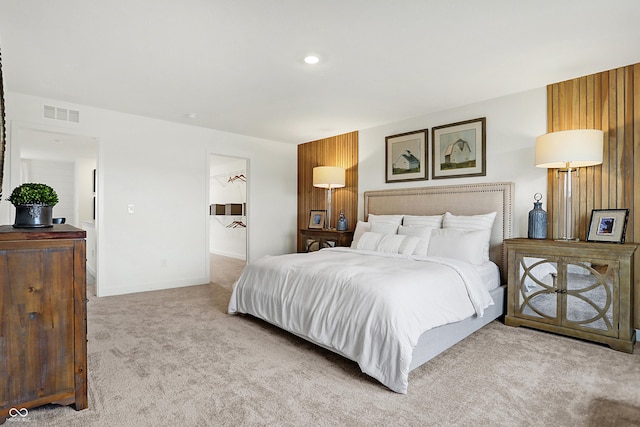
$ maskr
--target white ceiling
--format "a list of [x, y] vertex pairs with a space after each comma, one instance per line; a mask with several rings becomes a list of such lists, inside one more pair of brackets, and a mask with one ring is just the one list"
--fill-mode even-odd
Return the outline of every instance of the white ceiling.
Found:
[[48, 131], [43, 131], [21, 126], [12, 131], [13, 138], [19, 138], [20, 157], [24, 159], [36, 159], [52, 161], [62, 161], [66, 162], [73, 161], [80, 159], [97, 159], [97, 142], [95, 138], [78, 135], [57, 133]]
[[[0, 40], [6, 91], [13, 91], [280, 141], [299, 143], [396, 121], [530, 89], [592, 73], [640, 62], [640, 0], [483, 0], [120, 0], [98, 1], [74, 0], [0, 0]], [[313, 51], [322, 59], [316, 66], [305, 65], [302, 58]], [[196, 113], [196, 119], [186, 118], [187, 113]]]

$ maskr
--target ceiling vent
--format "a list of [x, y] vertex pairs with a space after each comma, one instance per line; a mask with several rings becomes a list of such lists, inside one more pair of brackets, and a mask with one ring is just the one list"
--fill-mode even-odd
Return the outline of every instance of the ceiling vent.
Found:
[[75, 110], [68, 110], [68, 121], [76, 123], [79, 123], [79, 111]]
[[79, 111], [70, 109], [57, 107], [48, 105], [43, 105], [43, 116], [44, 118], [71, 122], [75, 123], [79, 123]]

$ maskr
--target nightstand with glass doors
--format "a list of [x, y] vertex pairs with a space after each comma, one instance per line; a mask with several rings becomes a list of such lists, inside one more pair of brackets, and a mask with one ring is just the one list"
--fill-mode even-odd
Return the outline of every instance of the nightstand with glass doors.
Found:
[[616, 244], [585, 242], [569, 242], [519, 238], [505, 240], [508, 256], [508, 291], [506, 325], [524, 326], [606, 344], [617, 350], [632, 353], [636, 337], [633, 325], [633, 273], [634, 253], [638, 245], [634, 243]]

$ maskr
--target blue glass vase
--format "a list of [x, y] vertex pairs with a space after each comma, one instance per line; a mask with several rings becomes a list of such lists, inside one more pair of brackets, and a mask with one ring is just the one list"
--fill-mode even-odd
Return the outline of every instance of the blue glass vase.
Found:
[[346, 231], [348, 228], [348, 222], [344, 215], [344, 212], [340, 212], [339, 218], [337, 222], [337, 230], [340, 231]]
[[528, 223], [528, 238], [533, 239], [547, 239], [547, 213], [542, 208], [542, 202], [540, 202], [542, 196], [539, 192], [534, 195], [534, 208], [529, 212]]

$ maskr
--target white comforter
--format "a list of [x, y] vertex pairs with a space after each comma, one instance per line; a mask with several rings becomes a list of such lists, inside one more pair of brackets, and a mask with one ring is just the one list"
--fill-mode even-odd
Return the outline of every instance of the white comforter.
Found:
[[401, 393], [407, 393], [409, 368], [413, 350], [423, 332], [435, 327], [462, 320], [475, 314], [481, 316], [485, 308], [494, 303], [472, 266], [460, 261], [431, 257], [419, 258], [342, 248], [332, 248], [306, 254], [295, 254], [264, 257], [248, 265], [234, 287], [228, 309], [229, 313], [247, 313], [267, 321], [357, 362], [363, 372], [375, 378], [392, 390]]

